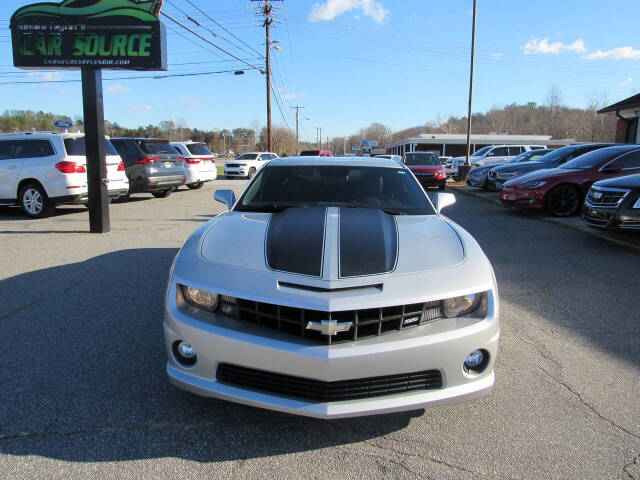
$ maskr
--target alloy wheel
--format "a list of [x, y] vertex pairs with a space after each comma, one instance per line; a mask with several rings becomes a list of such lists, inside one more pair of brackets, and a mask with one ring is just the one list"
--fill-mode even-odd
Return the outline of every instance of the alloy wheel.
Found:
[[41, 194], [36, 188], [31, 187], [24, 190], [22, 198], [24, 209], [31, 215], [36, 216], [40, 214], [42, 210], [43, 206], [43, 199]]
[[578, 208], [579, 204], [578, 192], [575, 187], [568, 185], [560, 185], [552, 190], [549, 194], [549, 206], [552, 213], [557, 216], [568, 216], [574, 214]]

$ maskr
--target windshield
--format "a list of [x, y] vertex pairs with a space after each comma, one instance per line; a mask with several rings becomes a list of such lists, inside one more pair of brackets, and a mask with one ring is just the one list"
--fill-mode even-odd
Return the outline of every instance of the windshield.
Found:
[[143, 151], [148, 154], [179, 154], [179, 152], [166, 141], [165, 142], [159, 141], [147, 142], [143, 141], [140, 145]]
[[559, 148], [535, 160], [542, 163], [554, 163], [562, 160], [578, 148], [575, 146], [567, 146], [565, 147]]
[[471, 156], [483, 156], [493, 147], [491, 146], [486, 146], [474, 152]]
[[255, 160], [258, 156], [258, 154], [252, 153], [244, 153], [246, 154], [242, 154], [237, 157], [236, 156], [236, 160]]
[[309, 166], [270, 166], [260, 170], [236, 206], [236, 211], [276, 212], [289, 207], [339, 206], [379, 209], [394, 215], [431, 215], [436, 213], [421, 187], [406, 170], [399, 168], [360, 166], [335, 166], [331, 165]]
[[[77, 138], [68, 138], [64, 139], [65, 148], [68, 155], [73, 156], [86, 156], [85, 141], [84, 137], [79, 137]], [[118, 154], [111, 142], [109, 140], [105, 140], [105, 151], [106, 155], [112, 155], [114, 156]]]
[[404, 163], [408, 165], [441, 165], [441, 162], [437, 154], [431, 153], [406, 153], [404, 159]]
[[507, 161], [507, 163], [515, 163], [531, 161], [537, 161], [544, 156], [550, 152], [550, 150], [535, 150], [531, 151], [525, 152]]
[[621, 152], [615, 148], [613, 152], [606, 148], [604, 149], [599, 149], [590, 151], [581, 155], [576, 158], [569, 161], [559, 168], [566, 169], [590, 169], [608, 161], [615, 155]]
[[193, 144], [187, 144], [186, 147], [191, 154], [194, 155], [213, 155], [213, 153], [209, 150], [205, 144], [195, 143]]

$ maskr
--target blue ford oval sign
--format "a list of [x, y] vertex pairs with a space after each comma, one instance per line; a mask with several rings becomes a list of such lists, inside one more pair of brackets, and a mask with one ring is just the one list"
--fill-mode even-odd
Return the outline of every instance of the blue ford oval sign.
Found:
[[71, 120], [64, 119], [58, 120], [53, 124], [57, 127], [62, 129], [66, 129], [71, 128], [74, 124], [75, 123]]

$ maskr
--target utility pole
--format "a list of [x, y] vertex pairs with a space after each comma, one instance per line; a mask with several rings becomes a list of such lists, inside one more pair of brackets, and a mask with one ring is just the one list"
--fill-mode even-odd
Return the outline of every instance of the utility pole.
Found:
[[316, 127], [317, 135], [317, 139], [316, 143], [317, 149], [322, 150], [322, 128], [320, 127]]
[[296, 107], [289, 107], [296, 110], [296, 149], [299, 150], [299, 127], [300, 115], [299, 110], [303, 108], [305, 108], [298, 105], [294, 106]]
[[270, 51], [271, 47], [270, 34], [270, 25], [272, 21], [271, 10], [271, 6], [268, 0], [266, 0], [265, 3], [263, 12], [265, 17], [264, 23], [266, 35], [266, 78], [267, 100], [267, 151], [272, 152], [272, 131], [271, 108], [271, 72]]
[[458, 169], [458, 181], [465, 180], [468, 173], [471, 167], [470, 165], [471, 143], [470, 137], [471, 133], [472, 102], [473, 94], [474, 62], [475, 53], [476, 23], [477, 0], [473, 0], [473, 11], [472, 30], [471, 53], [470, 69], [469, 90], [468, 107], [467, 130], [466, 160], [462, 170]]

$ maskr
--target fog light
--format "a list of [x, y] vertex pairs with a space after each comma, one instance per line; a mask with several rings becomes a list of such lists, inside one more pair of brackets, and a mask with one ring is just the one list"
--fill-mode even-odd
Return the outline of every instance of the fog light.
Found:
[[469, 373], [481, 373], [487, 366], [489, 357], [488, 353], [484, 350], [480, 350], [476, 349], [471, 352], [467, 357], [464, 362], [463, 366], [465, 371]]
[[188, 343], [184, 341], [177, 341], [173, 343], [173, 352], [178, 362], [186, 366], [191, 366], [195, 364], [197, 360], [196, 350]]

